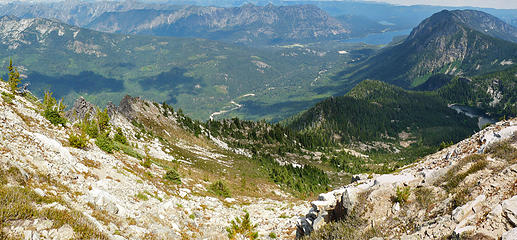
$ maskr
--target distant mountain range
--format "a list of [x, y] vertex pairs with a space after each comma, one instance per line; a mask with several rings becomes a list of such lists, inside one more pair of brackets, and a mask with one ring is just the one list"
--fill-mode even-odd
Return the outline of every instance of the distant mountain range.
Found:
[[127, 11], [137, 9], [174, 9], [175, 5], [161, 4], [155, 4], [133, 1], [92, 1], [88, 2], [84, 1], [65, 1], [61, 2], [35, 3], [12, 2], [4, 5], [0, 5], [0, 16], [7, 15], [13, 15], [22, 18], [39, 18], [56, 19], [62, 22], [80, 27], [85, 26], [98, 17], [107, 12]]
[[425, 20], [413, 30], [408, 38], [400, 43], [382, 50], [379, 54], [362, 63], [343, 72], [340, 76], [358, 81], [365, 79], [374, 79], [383, 81], [407, 88], [416, 87], [425, 83], [432, 76], [436, 74], [461, 75], [471, 76], [504, 69], [513, 63], [517, 58], [517, 32], [516, 28], [486, 13], [468, 10], [460, 11], [450, 11], [444, 10]]
[[13, 15], [22, 18], [41, 18], [56, 19], [65, 23], [81, 27], [86, 27], [95, 30], [114, 33], [203, 38], [241, 44], [258, 45], [301, 43], [345, 39], [356, 36], [362, 36], [372, 32], [379, 32], [388, 29], [385, 25], [380, 24], [363, 16], [348, 15], [335, 18], [313, 5], [276, 6], [271, 4], [260, 6], [249, 4], [236, 7], [219, 7], [164, 4], [151, 4], [132, 1], [114, 2], [109, 1], [91, 2], [76, 2], [72, 1], [60, 3], [12, 3], [0, 6], [0, 15]]
[[264, 6], [256, 6], [249, 3], [243, 6], [230, 8], [189, 6], [176, 10], [136, 10], [121, 12], [114, 12], [104, 13], [86, 26], [97, 31], [131, 34], [142, 34], [164, 36], [197, 37], [228, 42], [246, 44], [267, 44], [305, 42], [311, 42], [324, 40], [345, 39], [349, 37], [351, 33], [350, 27], [330, 16], [324, 11], [312, 5], [286, 6], [275, 6], [271, 4]]

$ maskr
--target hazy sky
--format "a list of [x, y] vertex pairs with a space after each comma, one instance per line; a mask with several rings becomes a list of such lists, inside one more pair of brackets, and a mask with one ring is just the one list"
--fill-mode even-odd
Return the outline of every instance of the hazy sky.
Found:
[[369, 1], [385, 2], [394, 4], [405, 5], [430, 5], [451, 6], [468, 6], [490, 8], [513, 9], [517, 9], [517, 0], [371, 0]]
[[[489, 8], [512, 9], [517, 9], [517, 0], [333, 0], [336, 1], [367, 1], [384, 2], [393, 4], [404, 5], [428, 5], [451, 6], [457, 6], [455, 7], [467, 6]], [[16, 1], [29, 2], [49, 2], [64, 1], [62, 0], [0, 0], [0, 3], [4, 3]], [[151, 0], [156, 2], [167, 0]], [[137, 1], [145, 2], [148, 0], [138, 0]], [[319, 0], [322, 1], [334, 1], [332, 0]], [[100, 1], [98, 0], [86, 0], [89, 1]]]

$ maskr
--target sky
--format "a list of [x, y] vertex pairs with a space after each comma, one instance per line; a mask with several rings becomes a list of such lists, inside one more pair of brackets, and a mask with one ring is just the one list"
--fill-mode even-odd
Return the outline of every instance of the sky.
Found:
[[[400, 5], [428, 5], [449, 6], [453, 6], [457, 7], [466, 6], [486, 8], [512, 9], [517, 9], [517, 0], [333, 0], [336, 1], [367, 1], [382, 2]], [[17, 0], [15, 1], [30, 2], [47, 2], [64, 1], [62, 0]], [[16, 0], [0, 0], [0, 3], [12, 2]], [[138, 1], [145, 2], [149, 0], [136, 0]], [[315, 0], [318, 1], [333, 1], [331, 0]], [[156, 2], [159, 1], [165, 1], [163, 0], [151, 0]], [[100, 1], [98, 0], [87, 0], [90, 1]]]
[[429, 5], [450, 6], [467, 6], [487, 8], [512, 9], [517, 9], [517, 0], [371, 0], [369, 1], [384, 2], [393, 4], [404, 5]]

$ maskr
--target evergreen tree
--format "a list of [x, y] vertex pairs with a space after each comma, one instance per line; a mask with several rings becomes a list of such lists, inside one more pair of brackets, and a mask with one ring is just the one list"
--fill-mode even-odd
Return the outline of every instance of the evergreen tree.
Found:
[[17, 91], [19, 88], [19, 86], [18, 86], [21, 81], [19, 72], [18, 71], [13, 65], [12, 59], [11, 58], [9, 64], [8, 69], [9, 73], [8, 74], [8, 84], [10, 89], [12, 93], [16, 93], [16, 89]]

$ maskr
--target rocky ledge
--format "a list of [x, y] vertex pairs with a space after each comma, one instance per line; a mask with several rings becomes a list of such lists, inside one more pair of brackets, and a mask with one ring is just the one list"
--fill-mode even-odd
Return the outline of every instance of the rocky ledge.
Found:
[[[329, 223], [348, 218], [360, 212], [359, 218], [365, 221], [364, 229], [358, 230], [358, 234], [374, 229], [378, 239], [442, 239], [446, 237], [456, 237], [473, 236], [482, 237], [474, 239], [517, 239], [517, 148], [517, 118], [495, 124], [452, 146], [426, 157], [420, 161], [392, 174], [376, 175], [356, 175], [351, 184], [327, 193], [320, 194], [317, 200], [312, 202], [310, 211], [297, 222], [297, 238], [312, 234], [320, 234], [329, 229], [321, 230]], [[355, 208], [361, 208], [357, 212]]]

